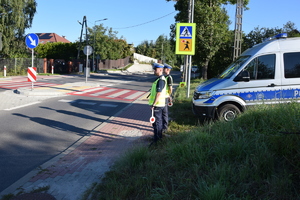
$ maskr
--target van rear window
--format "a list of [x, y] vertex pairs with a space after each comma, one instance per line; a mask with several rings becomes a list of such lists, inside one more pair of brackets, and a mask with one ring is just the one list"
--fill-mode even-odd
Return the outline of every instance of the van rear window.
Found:
[[292, 53], [284, 53], [284, 72], [285, 78], [299, 78], [300, 76], [300, 52], [294, 52]]

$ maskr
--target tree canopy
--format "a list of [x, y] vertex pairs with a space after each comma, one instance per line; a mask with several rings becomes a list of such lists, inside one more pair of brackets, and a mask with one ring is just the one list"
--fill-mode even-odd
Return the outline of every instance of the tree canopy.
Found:
[[[193, 58], [194, 62], [199, 66], [202, 66], [202, 75], [204, 79], [207, 79], [207, 72], [209, 63], [213, 57], [218, 51], [222, 47], [220, 46], [228, 41], [230, 35], [229, 26], [229, 17], [226, 11], [222, 6], [224, 4], [236, 4], [236, 0], [194, 0], [194, 23], [196, 23], [196, 48], [195, 55]], [[175, 10], [179, 11], [175, 18], [175, 22], [188, 22], [188, 12], [189, 0], [179, 0], [175, 5]], [[245, 7], [248, 4], [249, 0], [244, 0]]]
[[2, 45], [3, 47], [1, 52], [0, 50], [0, 56], [5, 57], [13, 57], [20, 54], [24, 54], [25, 48], [24, 37], [25, 29], [30, 28], [33, 20], [34, 15], [36, 12], [37, 3], [33, 0], [0, 0], [0, 31], [2, 34]]
[[101, 59], [110, 59], [114, 60], [124, 58], [128, 56], [132, 55], [131, 48], [131, 47], [123, 38], [119, 38], [116, 36], [117, 32], [112, 30], [112, 28], [106, 28], [101, 24], [88, 29], [88, 32], [89, 44], [94, 47], [94, 51], [95, 55], [100, 55]]
[[165, 36], [164, 35], [160, 35], [156, 40], [155, 42], [151, 41], [145, 41], [138, 45], [135, 50], [136, 50], [136, 54], [137, 53], [154, 58], [163, 61], [161, 62], [167, 63], [173, 65], [176, 63], [176, 56], [174, 52], [174, 44], [173, 40], [169, 39]]

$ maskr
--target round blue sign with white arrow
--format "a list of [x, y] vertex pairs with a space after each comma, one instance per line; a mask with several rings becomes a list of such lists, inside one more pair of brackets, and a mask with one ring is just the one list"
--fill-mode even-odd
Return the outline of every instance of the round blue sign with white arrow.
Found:
[[39, 38], [36, 34], [32, 33], [31, 33], [27, 35], [25, 39], [25, 42], [27, 46], [28, 47], [32, 49], [38, 46], [39, 42]]

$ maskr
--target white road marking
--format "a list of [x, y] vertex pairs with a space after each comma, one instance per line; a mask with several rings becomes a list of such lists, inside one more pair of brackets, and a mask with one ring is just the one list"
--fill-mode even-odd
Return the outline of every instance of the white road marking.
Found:
[[117, 107], [119, 105], [113, 104], [108, 104], [102, 103], [104, 104], [100, 104], [100, 106], [107, 107]]
[[62, 99], [58, 101], [61, 102], [72, 103], [76, 101], [74, 100], [70, 100]]
[[41, 102], [33, 102], [28, 104], [27, 104], [15, 107], [7, 109], [5, 109], [3, 110], [9, 111], [14, 110], [20, 108], [26, 107], [32, 105], [40, 103]]
[[95, 105], [98, 104], [94, 102], [90, 102], [82, 101], [77, 104], [91, 105]]
[[82, 94], [95, 91], [103, 88], [93, 88], [86, 90], [73, 93], [75, 94]]
[[108, 96], [108, 97], [112, 97], [112, 98], [120, 96], [126, 93], [130, 92], [130, 90], [125, 90], [118, 92]]
[[125, 99], [134, 99], [138, 97], [144, 93], [145, 92], [137, 92], [129, 96], [125, 97]]
[[118, 89], [109, 89], [107, 90], [106, 90], [92, 94], [90, 95], [93, 96], [97, 96], [101, 95], [112, 92]]

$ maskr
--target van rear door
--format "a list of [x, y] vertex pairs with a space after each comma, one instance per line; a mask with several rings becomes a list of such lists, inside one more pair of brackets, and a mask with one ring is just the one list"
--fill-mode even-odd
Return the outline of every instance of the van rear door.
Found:
[[282, 82], [283, 92], [282, 96], [283, 100], [288, 102], [292, 100], [295, 100], [300, 101], [300, 52], [285, 52], [287, 53], [283, 53], [283, 60], [282, 62], [284, 67], [283, 68], [283, 75]]

